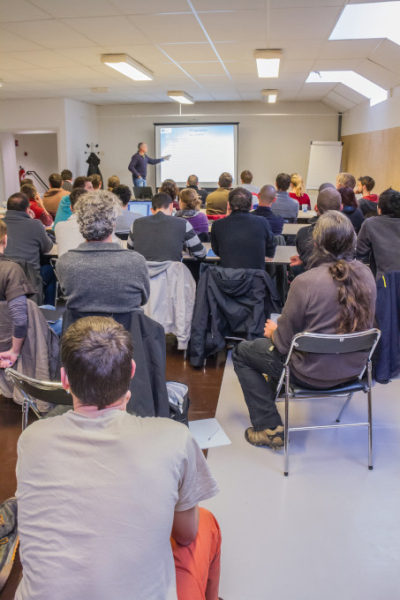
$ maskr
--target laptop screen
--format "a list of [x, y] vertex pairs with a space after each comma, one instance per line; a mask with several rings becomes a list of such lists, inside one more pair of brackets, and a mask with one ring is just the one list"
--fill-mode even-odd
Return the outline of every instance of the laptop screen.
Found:
[[131, 212], [139, 213], [143, 216], [148, 216], [152, 214], [151, 212], [152, 202], [150, 201], [131, 201], [128, 206], [128, 210]]

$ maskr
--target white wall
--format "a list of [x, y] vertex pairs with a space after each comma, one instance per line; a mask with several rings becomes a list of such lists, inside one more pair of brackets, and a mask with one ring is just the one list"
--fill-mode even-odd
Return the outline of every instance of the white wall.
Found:
[[5, 206], [8, 198], [14, 192], [19, 190], [18, 168], [16, 160], [15, 143], [14, 137], [12, 133], [0, 133], [0, 206]]
[[342, 135], [350, 135], [393, 128], [400, 126], [400, 87], [393, 89], [393, 94], [391, 98], [372, 107], [370, 107], [368, 100], [354, 107], [344, 114], [342, 130]]
[[88, 167], [86, 161], [88, 157], [86, 143], [97, 143], [97, 125], [96, 106], [73, 100], [66, 99], [65, 104], [66, 140], [67, 150], [67, 158], [66, 163], [60, 165], [60, 170], [67, 168], [73, 172], [73, 176], [86, 175]]
[[[15, 134], [15, 138], [18, 142], [18, 147], [15, 147], [18, 170], [21, 165], [26, 171], [31, 170], [35, 171], [48, 186], [48, 177], [51, 173], [58, 172], [58, 161], [57, 134], [53, 133], [48, 134]], [[35, 186], [40, 194], [44, 193], [46, 189], [38, 182], [34, 176], [26, 175], [33, 179]], [[25, 152], [28, 154], [26, 157]]]
[[[179, 117], [179, 107], [175, 104], [141, 104], [97, 106], [99, 143], [104, 154], [100, 167], [105, 179], [114, 174], [119, 176], [122, 183], [132, 186], [132, 179], [127, 168], [131, 157], [136, 151], [138, 141], [145, 141], [148, 145], [148, 155], [154, 158], [154, 123], [183, 122], [239, 122], [238, 172], [249, 168], [254, 174], [254, 184], [261, 185], [274, 182], [275, 176], [280, 172], [299, 172], [306, 178], [308, 167], [311, 141], [330, 141], [337, 140], [338, 117], [337, 112], [320, 102], [280, 103], [272, 107], [260, 102], [245, 102], [213, 103], [200, 103], [182, 108], [183, 115]], [[155, 187], [155, 167], [148, 166], [148, 184]], [[210, 149], [210, 158], [212, 161], [212, 149]], [[197, 171], [194, 164], [193, 172]]]

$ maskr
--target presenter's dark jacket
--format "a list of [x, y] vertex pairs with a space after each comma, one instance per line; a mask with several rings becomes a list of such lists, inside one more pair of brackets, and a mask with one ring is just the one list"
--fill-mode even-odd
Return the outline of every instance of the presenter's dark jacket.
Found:
[[147, 175], [147, 164], [155, 165], [161, 162], [163, 162], [163, 158], [157, 159], [152, 159], [146, 155], [142, 155], [138, 152], [132, 156], [130, 163], [128, 167], [129, 171], [131, 171], [134, 177], [136, 178], [140, 177], [146, 179]]
[[265, 270], [265, 257], [273, 257], [275, 253], [275, 245], [272, 230], [267, 220], [246, 211], [235, 210], [227, 217], [214, 222], [211, 231], [211, 244], [213, 252], [220, 257], [220, 266], [226, 268], [259, 269]]
[[284, 220], [283, 218], [273, 213], [270, 207], [266, 206], [259, 206], [252, 212], [252, 214], [263, 217], [268, 220], [269, 224], [270, 224], [273, 235], [281, 235], [283, 230]]

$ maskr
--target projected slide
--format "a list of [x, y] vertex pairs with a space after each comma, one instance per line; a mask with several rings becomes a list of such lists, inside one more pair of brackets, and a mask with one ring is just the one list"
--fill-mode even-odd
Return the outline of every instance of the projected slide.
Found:
[[199, 177], [200, 185], [205, 187], [216, 186], [220, 173], [227, 171], [236, 177], [236, 161], [237, 125], [233, 124], [178, 125], [156, 125], [156, 142], [157, 156], [171, 155], [171, 159], [160, 164], [158, 171], [158, 184], [165, 179], [170, 178], [176, 181], [181, 186], [185, 185], [188, 176], [193, 173]]

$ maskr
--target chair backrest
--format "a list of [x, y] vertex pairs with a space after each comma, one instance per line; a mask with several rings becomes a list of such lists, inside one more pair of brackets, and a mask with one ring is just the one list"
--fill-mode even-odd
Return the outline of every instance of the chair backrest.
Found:
[[280, 246], [286, 246], [286, 241], [283, 235], [274, 235], [275, 245]]
[[63, 388], [61, 382], [51, 382], [38, 380], [21, 374], [11, 368], [7, 368], [5, 371], [7, 378], [12, 381], [17, 388], [30, 399], [35, 400], [40, 400], [51, 404], [62, 405], [72, 405], [72, 397]]
[[293, 350], [310, 353], [321, 354], [344, 354], [356, 352], [370, 352], [369, 359], [371, 357], [379, 340], [381, 334], [380, 330], [374, 328], [366, 331], [348, 334], [321, 334], [304, 332], [297, 334], [293, 337], [288, 359]]

